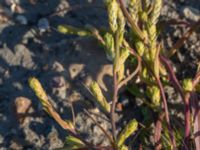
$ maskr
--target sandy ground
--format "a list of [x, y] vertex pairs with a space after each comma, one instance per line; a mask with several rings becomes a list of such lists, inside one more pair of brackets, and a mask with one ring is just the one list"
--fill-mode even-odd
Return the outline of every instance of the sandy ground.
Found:
[[[58, 126], [42, 109], [41, 105], [28, 86], [27, 80], [31, 76], [37, 77], [42, 83], [47, 92], [52, 103], [56, 109], [64, 119], [72, 119], [70, 104], [72, 101], [75, 109], [77, 128], [82, 132], [84, 137], [90, 141], [97, 144], [102, 142], [106, 144], [104, 137], [96, 126], [83, 114], [83, 107], [95, 114], [100, 114], [91, 102], [92, 97], [84, 85], [88, 85], [92, 80], [97, 80], [105, 91], [111, 88], [112, 78], [112, 67], [110, 63], [106, 58], [104, 51], [93, 38], [81, 38], [76, 36], [62, 35], [55, 30], [58, 24], [69, 24], [78, 27], [82, 27], [89, 24], [98, 27], [107, 26], [107, 16], [101, 0], [31, 0], [33, 1], [21, 0], [16, 1], [20, 7], [12, 8], [15, 12], [11, 12], [11, 7], [8, 0], [0, 0], [0, 12], [6, 12], [4, 20], [2, 22], [2, 14], [0, 17], [1, 21], [0, 26], [0, 149], [52, 149], [63, 147], [67, 133]], [[173, 60], [180, 78], [187, 76], [189, 77], [194, 75], [196, 67], [196, 62], [200, 61], [200, 34], [196, 31], [191, 37], [187, 43], [182, 47], [178, 53], [178, 59], [173, 58]], [[172, 19], [189, 21], [191, 23], [200, 18], [200, 3], [196, 0], [192, 0], [188, 1], [184, 0], [171, 1], [165, 0], [161, 18], [163, 20]], [[179, 26], [167, 27], [160, 36], [164, 37], [164, 42], [167, 48], [171, 46], [187, 29]], [[110, 128], [109, 123], [105, 120], [103, 115], [95, 118], [106, 128]], [[61, 13], [54, 13], [64, 7], [69, 7], [72, 11], [65, 11]], [[26, 115], [20, 118], [20, 112], [24, 114], [24, 110]], [[184, 68], [185, 71], [179, 71]], [[20, 110], [22, 105], [24, 109]]]

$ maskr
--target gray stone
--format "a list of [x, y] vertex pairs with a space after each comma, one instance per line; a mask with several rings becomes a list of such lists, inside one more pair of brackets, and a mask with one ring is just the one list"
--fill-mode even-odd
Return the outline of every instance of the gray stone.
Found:
[[49, 141], [49, 145], [48, 149], [50, 150], [59, 149], [57, 148], [62, 148], [63, 147], [63, 143], [61, 139], [59, 139], [57, 130], [53, 127], [51, 133], [49, 133], [48, 137]]
[[75, 77], [76, 77], [80, 74], [84, 67], [84, 64], [71, 64], [69, 68], [69, 71], [71, 79], [75, 79]]
[[22, 15], [18, 15], [16, 18], [16, 21], [21, 24], [23, 25], [27, 25], [28, 21], [26, 17]]
[[49, 20], [46, 18], [41, 18], [40, 20], [39, 18], [38, 24], [39, 25], [37, 25], [40, 31], [43, 32], [44, 32], [50, 28]]
[[183, 12], [184, 16], [188, 19], [190, 19], [194, 21], [198, 21], [200, 18], [200, 11], [199, 10], [189, 6], [183, 8]]

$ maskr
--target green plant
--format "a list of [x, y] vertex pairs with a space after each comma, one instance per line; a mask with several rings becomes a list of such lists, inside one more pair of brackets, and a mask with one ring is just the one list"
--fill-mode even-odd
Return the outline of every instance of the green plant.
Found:
[[[190, 139], [196, 132], [200, 131], [198, 122], [198, 118], [194, 113], [190, 111], [191, 107], [191, 101], [198, 101], [194, 96], [199, 90], [200, 70], [198, 69], [194, 79], [184, 79], [181, 86], [181, 82], [177, 79], [170, 62], [170, 58], [189, 36], [190, 34], [200, 26], [200, 21], [194, 24], [182, 38], [175, 43], [174, 47], [168, 52], [164, 49], [161, 43], [157, 39], [159, 35], [159, 29], [157, 25], [162, 5], [162, 0], [156, 0], [152, 1], [148, 0], [130, 0], [127, 9], [124, 5], [123, 0], [107, 0], [105, 2], [108, 12], [109, 29], [105, 30], [99, 30], [91, 26], [82, 29], [66, 25], [61, 25], [58, 27], [58, 31], [65, 34], [74, 34], [80, 36], [91, 36], [97, 39], [104, 48], [108, 59], [113, 63], [113, 95], [112, 104], [110, 105], [100, 89], [99, 85], [95, 81], [91, 84], [90, 89], [96, 100], [95, 102], [97, 105], [106, 115], [111, 121], [112, 129], [112, 134], [105, 130], [86, 112], [89, 118], [91, 118], [103, 132], [110, 142], [110, 144], [106, 147], [97, 146], [87, 142], [81, 137], [73, 124], [69, 121], [63, 121], [50, 104], [47, 97], [38, 80], [34, 78], [30, 78], [29, 83], [31, 87], [39, 98], [43, 105], [46, 112], [51, 116], [65, 129], [69, 131], [71, 135], [67, 137], [67, 149], [94, 149], [127, 150], [128, 148], [125, 143], [126, 139], [128, 138], [140, 128], [141, 123], [133, 119], [127, 124], [121, 132], [117, 136], [116, 129], [115, 111], [120, 89], [128, 84], [132, 80], [131, 84], [127, 85], [127, 90], [132, 93], [134, 97], [138, 97], [143, 100], [145, 107], [141, 107], [146, 118], [142, 124], [144, 125], [140, 134], [139, 133], [140, 142], [139, 146], [141, 149], [147, 139], [146, 132], [154, 135], [154, 141], [152, 144], [156, 150], [165, 149], [179, 149], [177, 148], [190, 149], [191, 144]], [[167, 100], [164, 89], [164, 85], [172, 86], [181, 96], [183, 100], [185, 108], [184, 116], [185, 124], [183, 128], [184, 132], [184, 138], [182, 132], [178, 129], [174, 129], [171, 123], [170, 114]], [[125, 70], [128, 69], [127, 62], [136, 68], [130, 75], [125, 75]], [[148, 118], [148, 110], [156, 114], [155, 120], [151, 118]], [[199, 141], [194, 139], [196, 147], [200, 144]], [[139, 83], [133, 78], [137, 76], [139, 79]], [[142, 93], [140, 89], [144, 87], [146, 87]], [[198, 112], [199, 108], [194, 109]], [[154, 129], [151, 128], [153, 124]]]

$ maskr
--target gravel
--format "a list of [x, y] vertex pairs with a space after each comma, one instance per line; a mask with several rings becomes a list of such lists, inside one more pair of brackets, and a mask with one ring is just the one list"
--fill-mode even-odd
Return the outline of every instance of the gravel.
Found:
[[[64, 144], [67, 133], [53, 120], [43, 111], [41, 105], [28, 86], [27, 80], [31, 76], [36, 76], [42, 83], [54, 107], [61, 115], [65, 119], [72, 119], [71, 109], [70, 104], [73, 103], [76, 115], [77, 128], [82, 132], [82, 136], [87, 140], [97, 144], [102, 142], [106, 146], [108, 141], [100, 130], [83, 112], [83, 107], [90, 111], [93, 117], [104, 127], [109, 130], [110, 126], [109, 122], [104, 120], [105, 116], [99, 113], [94, 106], [91, 100], [92, 97], [84, 85], [88, 85], [93, 80], [98, 80], [105, 91], [111, 89], [112, 78], [111, 76], [112, 68], [102, 48], [98, 46], [95, 40], [88, 38], [81, 38], [73, 36], [59, 34], [56, 30], [57, 24], [68, 24], [80, 27], [90, 24], [96, 27], [107, 26], [107, 16], [105, 10], [94, 6], [102, 6], [102, 0], [94, 0], [89, 2], [86, 0], [54, 0], [48, 1], [38, 0], [37, 3], [30, 3], [26, 0], [21, 0], [19, 4], [25, 12], [13, 12], [9, 15], [12, 19], [0, 25], [0, 118], [1, 122], [0, 127], [0, 149], [28, 149], [32, 150], [37, 149], [52, 149], [61, 148]], [[200, 60], [200, 34], [194, 32], [188, 42], [178, 51], [179, 59], [173, 59], [178, 74], [180, 78], [193, 76], [196, 68], [195, 63]], [[200, 3], [196, 0], [192, 0], [188, 1], [184, 0], [170, 1], [166, 0], [163, 7], [161, 19], [172, 19], [188, 21], [192, 23], [199, 19]], [[31, 100], [32, 108], [28, 121], [22, 126], [18, 123], [14, 114], [12, 106], [15, 100], [20, 97], [24, 97], [26, 99]], [[168, 27], [162, 33], [166, 48], [172, 47], [173, 43], [188, 29], [177, 26]], [[81, 4], [87, 4], [91, 5], [90, 7], [69, 11], [63, 11], [57, 14], [53, 11], [60, 10], [65, 6], [71, 8]], [[0, 3], [5, 10], [10, 10], [11, 1], [7, 0], [6, 3], [2, 0], [0, 0]], [[179, 72], [184, 68], [189, 68], [187, 72]], [[101, 117], [95, 117], [95, 112]], [[111, 95], [106, 95], [109, 99]], [[105, 85], [102, 81], [106, 81]]]

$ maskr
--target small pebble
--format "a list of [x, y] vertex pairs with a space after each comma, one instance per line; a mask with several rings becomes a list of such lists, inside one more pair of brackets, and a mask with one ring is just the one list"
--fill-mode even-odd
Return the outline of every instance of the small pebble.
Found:
[[194, 21], [198, 21], [200, 18], [200, 11], [199, 10], [192, 7], [191, 7], [187, 6], [189, 7], [184, 7], [183, 9], [183, 13], [186, 18], [189, 19], [193, 20]]
[[64, 66], [60, 63], [56, 61], [53, 63], [52, 69], [57, 72], [63, 72], [65, 70]]
[[5, 0], [6, 5], [10, 6], [11, 5], [14, 3], [14, 0]]
[[26, 17], [22, 15], [18, 15], [16, 18], [17, 22], [18, 22], [23, 25], [27, 25], [28, 22]]
[[14, 13], [21, 13], [19, 14], [24, 13], [25, 10], [18, 4], [16, 3], [12, 3], [10, 7], [11, 11]]
[[33, 5], [36, 5], [37, 1], [38, 0], [29, 0], [29, 3]]
[[0, 16], [0, 23], [6, 23], [11, 19], [5, 14], [1, 13]]
[[71, 64], [69, 68], [69, 71], [71, 79], [74, 79], [81, 73], [85, 66], [84, 64]]
[[17, 97], [14, 102], [14, 108], [16, 117], [20, 124], [26, 124], [24, 123], [28, 122], [28, 118], [24, 116], [26, 115], [26, 113], [30, 112], [30, 108], [32, 104], [31, 100], [25, 97]]
[[56, 95], [58, 97], [64, 99], [66, 98], [66, 90], [69, 86], [69, 85], [65, 80], [63, 76], [57, 76], [53, 78], [52, 81], [52, 93]]
[[38, 27], [41, 32], [44, 32], [50, 28], [50, 26], [49, 22], [47, 18], [43, 18], [39, 19], [38, 23]]
[[123, 95], [119, 98], [118, 102], [119, 101], [117, 104], [117, 111], [122, 111], [123, 109], [124, 108], [128, 106], [129, 105], [129, 101], [128, 97], [127, 97]]
[[[57, 8], [56, 8], [56, 12], [59, 12], [59, 14], [58, 14], [59, 16], [64, 16], [67, 13], [68, 10], [66, 8], [69, 8], [71, 6], [69, 5], [68, 1], [65, 0], [61, 0], [59, 5], [57, 6]], [[65, 11], [60, 11], [60, 10], [63, 10], [66, 9]], [[60, 11], [60, 12], [59, 11]]]
[[20, 150], [23, 149], [23, 146], [19, 143], [13, 140], [12, 139], [9, 146], [9, 150], [10, 149]]
[[55, 76], [52, 80], [52, 86], [55, 88], [60, 88], [65, 86], [65, 79], [63, 77], [57, 76], [56, 78]]

